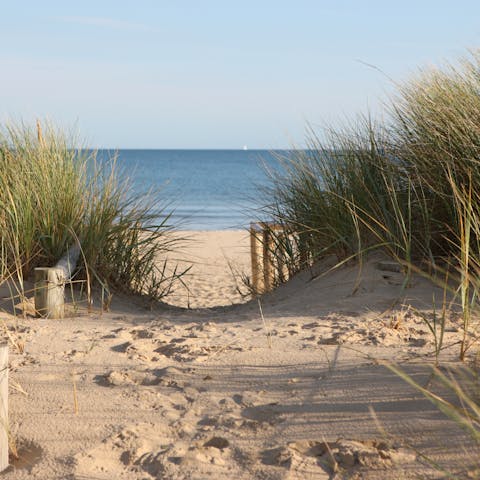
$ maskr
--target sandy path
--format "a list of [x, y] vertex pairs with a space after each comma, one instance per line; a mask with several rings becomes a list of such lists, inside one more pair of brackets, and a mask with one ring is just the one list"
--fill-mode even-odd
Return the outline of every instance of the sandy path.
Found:
[[180, 270], [192, 266], [184, 279], [189, 289], [178, 287], [174, 294], [167, 299], [168, 303], [173, 305], [192, 308], [199, 308], [234, 304], [246, 301], [239, 292], [238, 287], [242, 288], [241, 274], [250, 274], [249, 239], [249, 233], [245, 231], [203, 231], [195, 232], [183, 231], [178, 233], [178, 236], [186, 239], [185, 246], [181, 251], [170, 257], [174, 263], [178, 263]]
[[[264, 479], [294, 479], [361, 478], [384, 479], [442, 478], [440, 474], [420, 459], [419, 452], [460, 475], [474, 468], [479, 451], [465, 434], [418, 393], [377, 361], [394, 359], [421, 384], [427, 385], [431, 373], [424, 356], [432, 352], [432, 340], [420, 317], [401, 304], [388, 308], [400, 293], [399, 278], [379, 272], [371, 264], [364, 269], [363, 280], [355, 296], [351, 294], [356, 275], [355, 269], [345, 268], [317, 281], [304, 274], [262, 299], [266, 329], [254, 303], [225, 308], [191, 310], [163, 308], [148, 312], [130, 299], [115, 298], [110, 313], [76, 311], [75, 316], [61, 321], [29, 319], [15, 321], [5, 317], [7, 324], [25, 343], [25, 353], [11, 352], [11, 423], [22, 458], [4, 479]], [[434, 288], [417, 278], [405, 301], [426, 311]], [[449, 345], [459, 339], [459, 318], [451, 316], [445, 341]], [[197, 281], [197, 292], [206, 291], [210, 274]], [[450, 361], [457, 349], [453, 347], [443, 352], [443, 361]], [[441, 392], [441, 386], [434, 382], [430, 387]]]

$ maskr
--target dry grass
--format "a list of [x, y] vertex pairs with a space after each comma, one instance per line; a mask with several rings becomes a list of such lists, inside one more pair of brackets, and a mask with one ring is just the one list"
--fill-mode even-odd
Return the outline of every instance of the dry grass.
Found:
[[[339, 265], [349, 258], [361, 258], [372, 249], [381, 249], [405, 268], [406, 275], [403, 287], [408, 288], [410, 274], [416, 273], [428, 278], [444, 290], [440, 310], [434, 303], [434, 318], [423, 317], [434, 338], [436, 366], [438, 365], [450, 304], [460, 305], [463, 320], [459, 359], [465, 361], [469, 355], [478, 358], [478, 326], [475, 322], [480, 309], [480, 52], [474, 52], [456, 64], [422, 71], [415, 77], [398, 87], [397, 95], [390, 102], [385, 123], [376, 124], [367, 116], [360, 116], [357, 121], [342, 129], [327, 130], [323, 142], [311, 131], [307, 151], [296, 151], [289, 157], [281, 159], [282, 171], [272, 173], [272, 187], [268, 190], [264, 214], [284, 226], [286, 235], [294, 233], [295, 248], [284, 248], [282, 254], [290, 255], [291, 263], [298, 271], [326, 255], [335, 254]], [[456, 423], [465, 429], [476, 441], [480, 443], [480, 419], [478, 370], [462, 367], [445, 373], [436, 367], [433, 377], [453, 394], [455, 401], [449, 401], [417, 383], [397, 367], [389, 365], [391, 369], [423, 394]]]
[[26, 125], [7, 125], [0, 134], [0, 281], [13, 280], [15, 295], [24, 293], [24, 279], [30, 275], [35, 266], [52, 266], [77, 239], [81, 246], [83, 259], [76, 273], [75, 281], [87, 281], [87, 290], [93, 282], [101, 285], [106, 294], [107, 304], [111, 289], [146, 295], [154, 301], [168, 295], [177, 281], [181, 281], [182, 272], [174, 265], [157, 262], [182, 241], [170, 234], [173, 228], [169, 223], [169, 216], [160, 205], [161, 197], [157, 192], [146, 192], [144, 197], [131, 197], [129, 179], [118, 168], [115, 157], [106, 163], [98, 160], [96, 152], [79, 147], [75, 137], [64, 133], [47, 124], [42, 133]]

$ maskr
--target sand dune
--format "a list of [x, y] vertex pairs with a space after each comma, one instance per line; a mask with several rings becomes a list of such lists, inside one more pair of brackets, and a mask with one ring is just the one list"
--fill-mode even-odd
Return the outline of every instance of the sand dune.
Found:
[[[363, 268], [361, 284], [354, 290], [357, 268], [346, 267], [327, 275], [314, 278], [307, 272], [262, 298], [263, 322], [256, 302], [224, 307], [241, 299], [227, 265], [229, 259], [248, 269], [248, 242], [243, 232], [198, 233], [203, 243], [186, 253], [199, 260], [192, 272], [191, 309], [164, 306], [150, 311], [128, 298], [115, 298], [110, 313], [89, 313], [80, 308], [64, 320], [14, 319], [3, 314], [6, 326], [25, 343], [25, 352], [11, 351], [11, 426], [21, 455], [4, 479], [207, 479], [299, 479], [364, 478], [380, 479], [441, 478], [441, 474], [423, 460], [422, 454], [455, 472], [473, 469], [479, 452], [466, 434], [442, 414], [419, 393], [382, 365], [381, 360], [396, 361], [421, 384], [428, 385], [434, 343], [420, 315], [429, 315], [434, 291], [439, 299], [443, 294], [424, 280], [416, 278], [403, 296], [401, 274], [381, 272], [372, 261]], [[460, 319], [452, 312], [444, 344], [453, 345], [460, 336]], [[453, 346], [442, 351], [443, 362], [452, 361], [457, 349]], [[171, 303], [185, 307], [180, 293]], [[430, 385], [437, 392], [440, 385]]]

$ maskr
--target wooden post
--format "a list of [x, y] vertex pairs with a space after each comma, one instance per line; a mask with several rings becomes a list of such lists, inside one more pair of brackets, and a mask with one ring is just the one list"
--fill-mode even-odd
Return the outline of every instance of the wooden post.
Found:
[[263, 281], [262, 263], [259, 257], [259, 247], [261, 230], [257, 223], [251, 223], [250, 228], [250, 236], [251, 258], [252, 280], [252, 287], [255, 293], [259, 294], [263, 293], [264, 286]]
[[0, 344], [0, 422], [1, 426], [0, 431], [0, 473], [8, 467], [9, 451], [9, 434], [8, 411], [8, 344]]
[[35, 268], [35, 309], [38, 315], [42, 317], [53, 318], [64, 318], [64, 293], [65, 283], [71, 279], [72, 275], [80, 254], [80, 245], [78, 244], [69, 249], [65, 255], [61, 258], [53, 268], [43, 267]]
[[265, 293], [273, 289], [277, 281], [283, 281], [288, 277], [288, 273], [283, 256], [275, 253], [277, 243], [283, 241], [283, 227], [277, 224], [265, 222], [259, 223], [251, 223], [250, 228], [251, 261], [252, 267], [252, 287], [257, 294]]
[[35, 269], [35, 309], [38, 315], [42, 317], [53, 318], [64, 318], [64, 296], [65, 278], [63, 269], [55, 268], [41, 267]]
[[286, 259], [285, 253], [285, 249], [289, 240], [282, 227], [277, 225], [275, 228], [275, 234], [277, 243], [280, 248], [277, 248], [276, 256], [277, 262], [276, 269], [277, 267], [277, 274], [279, 283], [285, 282], [289, 277]]
[[269, 291], [273, 288], [275, 281], [275, 270], [273, 262], [273, 252], [274, 244], [273, 239], [272, 232], [268, 224], [263, 224], [263, 265], [264, 285], [264, 289], [267, 293]]

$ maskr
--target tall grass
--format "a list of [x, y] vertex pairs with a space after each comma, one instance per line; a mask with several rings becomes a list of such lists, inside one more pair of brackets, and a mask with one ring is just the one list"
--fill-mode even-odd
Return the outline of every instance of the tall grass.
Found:
[[[306, 152], [295, 152], [283, 162], [283, 171], [272, 176], [272, 186], [267, 193], [271, 197], [264, 211], [284, 226], [287, 232], [296, 232], [297, 248], [303, 254], [291, 259], [297, 270], [327, 254], [335, 254], [340, 265], [345, 258], [360, 257], [369, 249], [380, 249], [405, 266], [407, 274], [412, 270], [429, 278], [443, 289], [444, 295], [441, 315], [438, 319], [434, 305], [434, 320], [426, 322], [434, 337], [437, 364], [445, 330], [447, 293], [460, 310], [462, 334], [458, 359], [463, 361], [476, 346], [478, 359], [480, 304], [480, 51], [472, 53], [457, 64], [425, 70], [399, 87], [387, 110], [386, 121], [375, 126], [366, 115], [344, 129], [328, 130], [322, 141], [314, 134], [310, 134]], [[417, 383], [397, 367], [388, 367], [421, 392], [449, 417], [466, 430], [476, 442], [480, 442], [480, 412], [478, 396], [478, 368], [461, 368], [446, 375], [436, 367], [433, 376], [454, 395], [455, 401], [449, 401]]]
[[42, 134], [33, 127], [22, 125], [6, 125], [0, 133], [0, 235], [2, 279], [14, 278], [21, 291], [24, 278], [30, 276], [36, 266], [52, 266], [78, 239], [82, 250], [82, 260], [79, 264], [77, 279], [89, 279], [109, 289], [118, 289], [133, 293], [149, 295], [157, 300], [169, 293], [175, 281], [181, 279], [181, 272], [159, 260], [179, 242], [170, 235], [172, 228], [168, 223], [168, 214], [159, 220], [160, 206], [156, 196], [152, 195], [139, 198], [132, 196], [129, 182], [118, 169], [114, 158], [107, 163], [99, 161], [95, 151], [78, 147], [75, 137], [47, 125]]
[[480, 95], [480, 54], [474, 53], [468, 58], [462, 59], [458, 66], [447, 65], [443, 68], [431, 69], [422, 72], [401, 87], [391, 106], [392, 117], [391, 126], [392, 141], [397, 145], [398, 155], [406, 170], [405, 174], [417, 184], [422, 186], [431, 206], [432, 214], [430, 219], [431, 247], [435, 255], [449, 254], [456, 247], [447, 239], [452, 232], [458, 231], [459, 212], [453, 198], [454, 190], [468, 184], [476, 191], [480, 185]]
[[[441, 69], [432, 69], [422, 72], [415, 78], [401, 87], [392, 107], [392, 140], [397, 146], [398, 155], [404, 167], [404, 175], [422, 190], [429, 205], [428, 239], [431, 262], [436, 273], [444, 274], [447, 269], [453, 282], [451, 291], [459, 300], [462, 312], [463, 334], [459, 358], [464, 359], [476, 334], [472, 319], [478, 318], [480, 286], [480, 159], [480, 53], [472, 53], [469, 57], [461, 60], [457, 66], [449, 65]], [[439, 265], [438, 259], [443, 260], [444, 266]]]
[[284, 169], [273, 174], [265, 212], [289, 232], [295, 232], [296, 247], [285, 249], [284, 255], [301, 252], [290, 260], [298, 270], [328, 254], [335, 254], [339, 263], [373, 249], [380, 249], [405, 266], [408, 274], [412, 269], [430, 277], [452, 292], [462, 309], [464, 337], [459, 357], [464, 358], [472, 335], [472, 317], [478, 313], [480, 289], [480, 53], [473, 53], [457, 64], [423, 71], [399, 87], [388, 106], [384, 122], [373, 122], [369, 115], [361, 116], [344, 128], [326, 129], [321, 139], [313, 132], [309, 133], [306, 151], [296, 151], [281, 160]]
[[[274, 199], [266, 208], [267, 214], [290, 230], [297, 232], [297, 248], [290, 251], [299, 251], [297, 268], [303, 268], [305, 263], [311, 263], [326, 255], [335, 254], [339, 262], [363, 251], [376, 247], [383, 247], [393, 256], [401, 259], [407, 264], [411, 262], [413, 253], [425, 250], [424, 239], [420, 236], [412, 237], [412, 217], [414, 208], [428, 216], [422, 190], [416, 187], [404, 173], [402, 165], [396, 159], [396, 150], [384, 126], [374, 124], [368, 116], [360, 116], [356, 122], [341, 130], [328, 130], [326, 141], [321, 141], [311, 132], [306, 150], [293, 152], [287, 157], [281, 159], [283, 170], [272, 173], [272, 185], [266, 194]], [[412, 252], [412, 245], [415, 240], [417, 248]]]
[[[386, 112], [386, 121], [375, 125], [367, 116], [360, 116], [357, 121], [343, 129], [328, 129], [322, 140], [310, 132], [306, 152], [296, 151], [283, 162], [283, 172], [272, 175], [272, 186], [268, 192], [271, 199], [265, 209], [266, 214], [283, 223], [290, 232], [296, 232], [298, 249], [306, 251], [294, 261], [297, 270], [306, 266], [301, 260], [307, 258], [307, 264], [327, 254], [335, 254], [340, 265], [345, 258], [359, 257], [371, 249], [379, 249], [404, 266], [408, 273], [414, 271], [430, 279], [444, 290], [441, 314], [438, 318], [434, 304], [434, 320], [424, 319], [434, 338], [437, 365], [442, 346], [447, 318], [447, 292], [449, 305], [456, 304], [461, 314], [461, 333], [459, 359], [463, 361], [476, 348], [478, 357], [480, 306], [480, 51], [471, 54], [456, 64], [422, 71], [399, 87]], [[459, 368], [446, 373], [435, 367], [433, 378], [441, 383], [455, 399], [450, 401], [419, 384], [397, 367], [388, 367], [422, 393], [455, 422], [469, 433], [474, 441], [480, 442], [480, 415], [478, 381], [478, 368]], [[478, 478], [478, 470], [473, 473], [471, 478]]]

